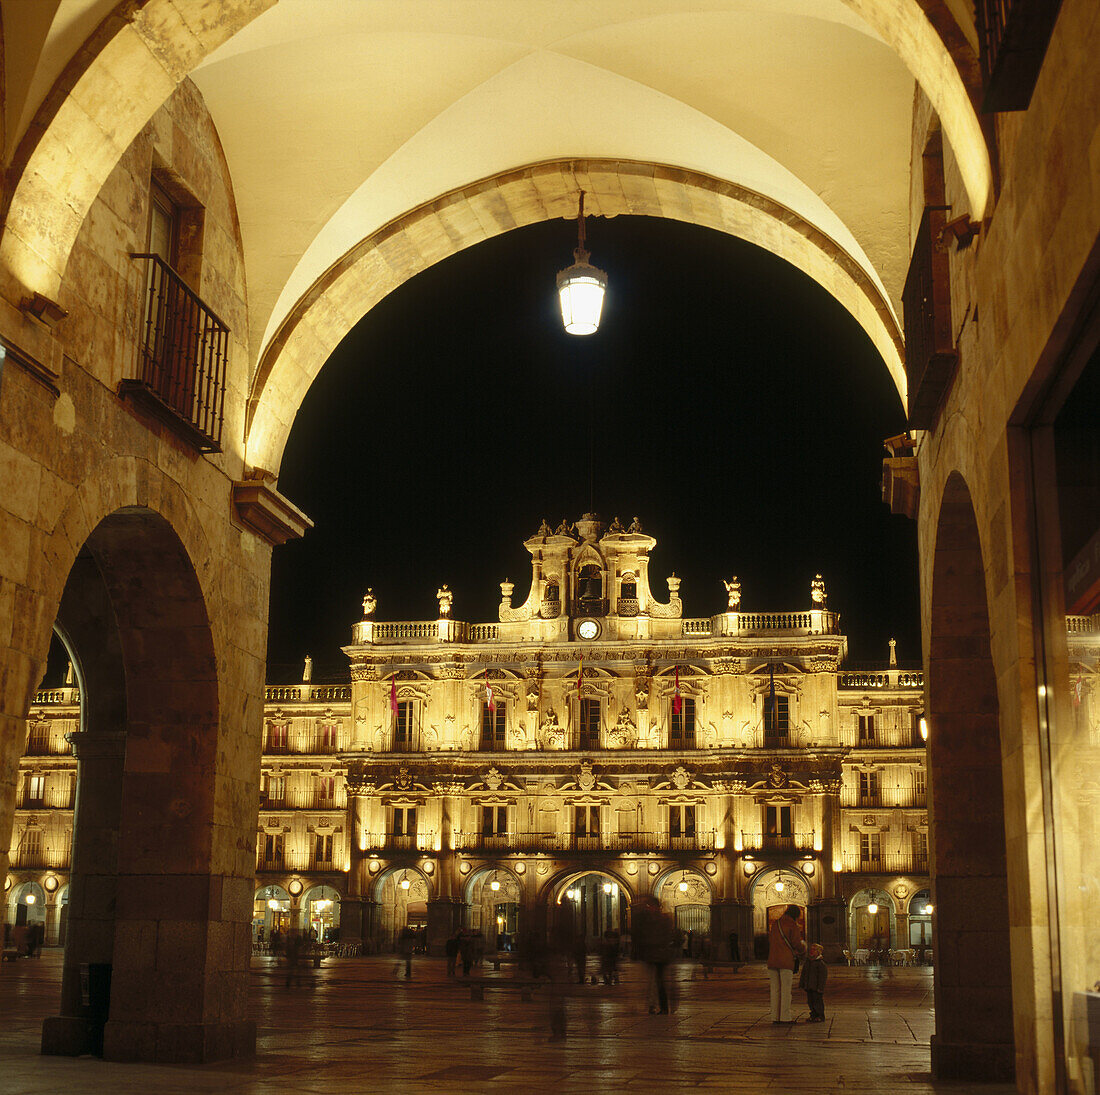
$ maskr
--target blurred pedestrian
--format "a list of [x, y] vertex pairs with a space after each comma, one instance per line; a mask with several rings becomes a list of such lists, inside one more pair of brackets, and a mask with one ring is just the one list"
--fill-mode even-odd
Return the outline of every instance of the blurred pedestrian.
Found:
[[411, 979], [412, 959], [417, 944], [417, 933], [411, 926], [407, 925], [400, 932], [398, 940], [398, 951], [404, 962], [404, 979]]
[[446, 973], [449, 978], [455, 976], [456, 970], [456, 963], [459, 952], [460, 938], [460, 931], [456, 929], [448, 939], [445, 944], [446, 968]]
[[578, 983], [585, 984], [587, 956], [586, 936], [582, 927], [574, 935], [572, 948], [573, 960], [577, 977]]
[[649, 1008], [650, 1013], [668, 1014], [670, 1010], [666, 971], [668, 963], [674, 958], [677, 947], [677, 935], [671, 919], [661, 908], [655, 897], [649, 896], [642, 901], [635, 911], [634, 935], [637, 940], [639, 956], [649, 967], [650, 972], [649, 985], [651, 996]]
[[773, 1023], [791, 1024], [796, 1021], [791, 1018], [791, 990], [796, 960], [805, 950], [802, 931], [799, 920], [802, 911], [795, 905], [789, 905], [778, 918], [772, 920], [769, 929], [769, 947], [767, 963], [770, 987], [771, 1017]]

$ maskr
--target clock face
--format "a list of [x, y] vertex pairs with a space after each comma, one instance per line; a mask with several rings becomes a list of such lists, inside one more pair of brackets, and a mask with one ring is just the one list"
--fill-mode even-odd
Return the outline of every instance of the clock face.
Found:
[[595, 639], [599, 632], [599, 626], [594, 620], [583, 620], [578, 626], [577, 632], [580, 638], [587, 640]]

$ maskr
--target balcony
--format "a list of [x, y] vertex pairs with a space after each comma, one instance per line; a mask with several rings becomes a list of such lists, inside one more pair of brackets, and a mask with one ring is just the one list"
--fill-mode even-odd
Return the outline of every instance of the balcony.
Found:
[[42, 849], [18, 849], [12, 859], [11, 866], [16, 869], [42, 869], [47, 866], [45, 854]]
[[844, 871], [851, 873], [874, 874], [896, 874], [901, 873], [925, 875], [928, 873], [928, 858], [926, 854], [908, 852], [894, 853], [883, 853], [878, 856], [864, 857], [857, 853], [845, 853], [843, 857]]
[[807, 853], [815, 850], [815, 832], [790, 834], [748, 833], [741, 831], [742, 850], [748, 852], [775, 853], [779, 852], [794, 853]]
[[668, 833], [622, 833], [593, 835], [570, 833], [525, 833], [507, 834], [455, 833], [456, 850], [486, 852], [564, 852], [583, 853], [706, 852], [715, 848], [715, 832], [710, 830], [688, 835], [672, 835]]
[[143, 328], [139, 341], [137, 377], [120, 381], [119, 392], [170, 425], [201, 452], [220, 452], [229, 338], [229, 329], [159, 256], [142, 252], [131, 257], [146, 264], [146, 297]]
[[428, 852], [437, 850], [436, 836], [433, 831], [419, 831], [411, 834], [374, 833], [365, 835], [365, 851], [372, 852], [384, 851], [389, 852]]
[[985, 92], [982, 105], [983, 112], [1025, 110], [1028, 106], [1060, 6], [1060, 0], [977, 0], [976, 12], [980, 43], [980, 56]]
[[911, 428], [933, 429], [937, 421], [940, 407], [952, 382], [957, 367], [957, 353], [954, 345], [951, 302], [949, 255], [939, 244], [946, 222], [946, 208], [930, 206], [925, 209], [916, 238], [903, 293], [907, 383], [909, 396], [909, 424]]
[[282, 854], [269, 857], [265, 856], [258, 857], [257, 862], [257, 871], [269, 871], [280, 872], [285, 869], [285, 858]]

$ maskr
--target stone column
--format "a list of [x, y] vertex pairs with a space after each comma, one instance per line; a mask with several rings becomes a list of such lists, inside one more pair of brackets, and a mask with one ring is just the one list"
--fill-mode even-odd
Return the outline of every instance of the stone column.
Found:
[[60, 1014], [43, 1020], [42, 1053], [73, 1056], [103, 1053], [103, 1034], [110, 997], [110, 980], [115, 941], [115, 919], [118, 894], [118, 849], [126, 736], [124, 731], [73, 733], [71, 739], [78, 767], [66, 945], [62, 975]]

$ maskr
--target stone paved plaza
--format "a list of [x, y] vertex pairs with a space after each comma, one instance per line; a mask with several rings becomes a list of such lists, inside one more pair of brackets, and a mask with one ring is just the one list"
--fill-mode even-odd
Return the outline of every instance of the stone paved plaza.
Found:
[[[253, 959], [250, 1003], [259, 1030], [257, 1059], [200, 1066], [156, 1066], [39, 1056], [41, 1018], [57, 1011], [61, 952], [48, 950], [41, 959], [4, 963], [0, 975], [0, 1092], [27, 1095], [64, 1092], [68, 1095], [168, 1095], [211, 1092], [316, 1095], [338, 1092], [651, 1091], [687, 1090], [749, 1092], [944, 1093], [979, 1092], [1002, 1095], [1013, 1089], [999, 1085], [933, 1084], [929, 1074], [929, 1038], [933, 1030], [931, 969], [831, 968], [826, 1024], [771, 1025], [764, 967], [720, 968], [706, 981], [688, 963], [675, 968], [676, 1009], [669, 1017], [647, 1013], [644, 967], [626, 962], [620, 986], [571, 986], [567, 999], [568, 1038], [550, 1043], [546, 988], [536, 989], [531, 1002], [522, 1001], [508, 969], [484, 971], [485, 1001], [473, 1001], [467, 984], [447, 980], [442, 959], [417, 959], [411, 982], [399, 977], [394, 958], [327, 960], [321, 971], [306, 970], [301, 984], [286, 988], [284, 972], [268, 958]], [[795, 992], [796, 1016], [807, 1017], [802, 994]]]

